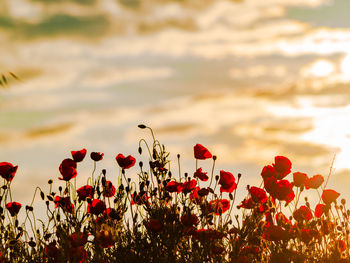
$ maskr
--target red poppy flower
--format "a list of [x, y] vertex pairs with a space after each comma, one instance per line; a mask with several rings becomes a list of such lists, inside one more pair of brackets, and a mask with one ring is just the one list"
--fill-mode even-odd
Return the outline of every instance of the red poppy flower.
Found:
[[202, 197], [207, 196], [209, 194], [209, 190], [206, 188], [201, 188], [197, 190], [198, 195]]
[[194, 174], [194, 178], [198, 178], [202, 181], [207, 181], [209, 177], [207, 176], [207, 172], [202, 172], [202, 168], [198, 168]]
[[17, 215], [20, 210], [22, 206], [20, 203], [16, 202], [11, 202], [6, 204], [6, 207], [10, 213], [12, 217], [16, 215]]
[[336, 200], [340, 195], [339, 193], [333, 190], [329, 189], [324, 189], [326, 190], [323, 190], [322, 196], [321, 196], [324, 203], [328, 205], [332, 204], [331, 203], [336, 201]]
[[184, 214], [183, 216], [182, 214], [181, 220], [182, 224], [187, 227], [190, 227], [194, 225], [197, 225], [199, 221], [198, 217], [194, 214]]
[[254, 201], [254, 202], [259, 203], [265, 203], [267, 200], [267, 196], [266, 192], [263, 189], [256, 187], [253, 186], [248, 189], [248, 190], [251, 196]]
[[196, 144], [194, 147], [194, 157], [197, 159], [204, 160], [212, 157], [212, 155], [207, 148], [206, 148], [200, 144]]
[[44, 249], [44, 259], [47, 260], [49, 261], [47, 262], [58, 262], [59, 250], [57, 247], [55, 242], [50, 242]]
[[285, 240], [289, 238], [289, 234], [288, 233], [285, 229], [280, 226], [276, 226], [271, 224], [267, 226], [266, 226], [262, 235], [264, 239], [272, 241], [280, 241]]
[[295, 195], [292, 189], [292, 184], [287, 180], [279, 180], [281, 181], [277, 181], [274, 188], [272, 196], [279, 200], [283, 200], [287, 202], [288, 203], [292, 201], [295, 197]]
[[18, 168], [18, 166], [14, 166], [10, 163], [6, 162], [0, 162], [0, 176], [4, 178], [7, 181], [12, 181]]
[[83, 247], [74, 247], [70, 249], [68, 254], [69, 260], [69, 262], [77, 262], [82, 263], [87, 261], [88, 257], [88, 255], [86, 251]]
[[132, 205], [137, 204], [137, 205], [141, 205], [146, 204], [148, 199], [150, 198], [148, 197], [146, 192], [142, 192], [138, 193], [134, 192], [136, 193], [132, 194]]
[[198, 192], [200, 189], [200, 187], [195, 187], [190, 194], [189, 197], [190, 200], [197, 204], [200, 204], [201, 203], [201, 199], [198, 193]]
[[220, 192], [227, 192], [231, 193], [236, 189], [237, 185], [235, 182], [235, 178], [234, 177], [231, 173], [221, 170], [220, 173], [220, 179], [218, 183], [221, 185], [220, 190]]
[[56, 196], [54, 200], [54, 202], [56, 206], [56, 208], [60, 208], [65, 211], [67, 212], [72, 213], [74, 206], [71, 202], [70, 199], [70, 197], [64, 197]]
[[147, 222], [147, 225], [148, 229], [149, 229], [153, 232], [162, 232], [163, 230], [163, 226], [159, 220], [158, 219], [154, 219], [152, 218]]
[[216, 199], [218, 200], [213, 200], [209, 202], [208, 207], [209, 212], [213, 212], [217, 215], [221, 215], [222, 214], [228, 210], [230, 206], [230, 204], [229, 200], [225, 199]]
[[281, 180], [291, 172], [292, 163], [291, 162], [289, 159], [283, 156], [276, 156], [275, 158], [275, 162], [274, 167], [277, 174], [277, 175], [276, 179]]
[[130, 155], [129, 154], [126, 158], [123, 154], [119, 154], [116, 156], [116, 160], [119, 166], [123, 169], [127, 169], [135, 165], [136, 161], [136, 159]]
[[104, 155], [104, 153], [96, 152], [91, 152], [90, 156], [92, 160], [97, 161], [95, 162], [102, 160]]
[[303, 221], [303, 220], [307, 221], [311, 220], [313, 216], [311, 210], [306, 206], [301, 206], [293, 212], [293, 216], [296, 221]]
[[79, 201], [86, 200], [87, 197], [92, 198], [93, 198], [94, 194], [94, 189], [93, 187], [89, 185], [84, 185], [86, 186], [80, 187], [81, 188], [77, 189], [78, 197], [79, 197]]
[[180, 193], [182, 190], [182, 184], [175, 181], [171, 181], [165, 186], [165, 190], [171, 193], [178, 192], [176, 193]]
[[109, 208], [105, 209], [103, 213], [103, 218], [105, 219], [112, 218], [115, 216], [113, 215], [118, 216], [119, 216], [117, 211], [113, 208]]
[[106, 181], [106, 185], [103, 188], [103, 195], [106, 197], [111, 197], [115, 195], [116, 191], [116, 190], [111, 181]]
[[92, 202], [92, 204], [88, 204], [87, 211], [87, 212], [95, 215], [98, 216], [98, 215], [103, 213], [106, 208], [106, 206], [104, 202], [98, 199], [94, 199]]
[[306, 180], [308, 180], [308, 178], [307, 174], [299, 172], [295, 172], [294, 174], [293, 172], [293, 181], [295, 186], [297, 187], [301, 187], [305, 185]]
[[276, 172], [274, 167], [270, 165], [268, 165], [264, 167], [261, 173], [261, 177], [262, 176], [264, 180], [268, 178], [272, 177], [276, 178], [277, 176]]
[[88, 239], [88, 235], [87, 233], [79, 232], [73, 232], [69, 238], [71, 246], [74, 247], [84, 246], [87, 243]]
[[317, 204], [315, 210], [315, 215], [318, 219], [319, 218], [326, 212], [326, 205], [322, 204]]
[[270, 177], [269, 177], [265, 179], [264, 180], [264, 187], [269, 194], [273, 196], [275, 189], [277, 181], [278, 180], [274, 177], [272, 176]]
[[190, 192], [194, 189], [195, 189], [197, 182], [195, 179], [192, 179], [192, 180], [184, 182], [182, 185], [182, 192], [186, 194]]
[[75, 162], [79, 162], [83, 161], [84, 157], [85, 158], [87, 151], [85, 148], [84, 149], [77, 151], [71, 151], [72, 157]]
[[243, 200], [239, 206], [238, 204], [238, 207], [248, 209], [253, 209], [256, 205], [256, 204], [253, 200], [251, 196], [250, 198]]
[[305, 185], [306, 189], [316, 189], [320, 187], [324, 181], [324, 179], [322, 175], [316, 175], [312, 177], [307, 179], [305, 182]]
[[77, 171], [76, 169], [77, 165], [75, 161], [71, 159], [68, 158], [63, 160], [59, 167], [59, 170], [62, 176], [62, 177], [58, 179], [68, 181], [71, 179], [77, 176]]

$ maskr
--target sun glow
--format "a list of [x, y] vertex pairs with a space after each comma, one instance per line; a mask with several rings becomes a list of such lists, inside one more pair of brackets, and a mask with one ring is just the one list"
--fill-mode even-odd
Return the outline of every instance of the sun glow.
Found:
[[344, 76], [348, 78], [350, 78], [350, 54], [347, 54], [343, 60], [342, 59], [341, 66], [341, 70]]

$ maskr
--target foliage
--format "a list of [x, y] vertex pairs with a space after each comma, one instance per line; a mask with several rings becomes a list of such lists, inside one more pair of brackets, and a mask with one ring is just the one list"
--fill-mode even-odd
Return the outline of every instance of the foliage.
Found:
[[[139, 152], [141, 156], [145, 149], [149, 159], [147, 167], [139, 161], [138, 182], [132, 182], [130, 170], [137, 162], [133, 156], [116, 155], [116, 161], [119, 167], [119, 175], [117, 179], [107, 178], [106, 171], [96, 172], [104, 157], [103, 153], [93, 152], [89, 155], [94, 164], [94, 169], [85, 186], [75, 187], [79, 163], [86, 160], [87, 149], [71, 152], [73, 157], [63, 160], [59, 168], [63, 184], [57, 191], [52, 189], [53, 180], [49, 180], [50, 190], [45, 194], [38, 186], [34, 195], [39, 193], [46, 206], [47, 220], [36, 220], [32, 204], [24, 207], [19, 203], [13, 201], [10, 187], [18, 167], [6, 162], [0, 163], [0, 174], [4, 179], [4, 184], [1, 189], [0, 226], [0, 262], [200, 262], [349, 262], [349, 217], [350, 211], [345, 208], [345, 199], [338, 204], [339, 193], [327, 188], [322, 175], [310, 177], [306, 173], [296, 172], [292, 173], [292, 162], [284, 156], [276, 156], [273, 164], [265, 166], [261, 173], [262, 183], [261, 187], [247, 186], [248, 196], [236, 205], [235, 198], [241, 175], [222, 170], [214, 177], [216, 156], [211, 154], [209, 150], [200, 144], [194, 145], [194, 153], [196, 168], [192, 175], [180, 173], [176, 177], [170, 169], [169, 154], [161, 144], [154, 138], [153, 131], [145, 125], [139, 125], [140, 129], [150, 129], [153, 139], [152, 146], [142, 139], [139, 144]], [[301, 195], [318, 193], [321, 188], [322, 194], [317, 205], [314, 209], [305, 198], [305, 204], [300, 205]], [[198, 166], [201, 162], [213, 161], [210, 175]], [[19, 209], [25, 209], [25, 220], [20, 223], [18, 217]], [[285, 179], [289, 174], [293, 177], [291, 181]], [[232, 210], [235, 205], [239, 210]]]

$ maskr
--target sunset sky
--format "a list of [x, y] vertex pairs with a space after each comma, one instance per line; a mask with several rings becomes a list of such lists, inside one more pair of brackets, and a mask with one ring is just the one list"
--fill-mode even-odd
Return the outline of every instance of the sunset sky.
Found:
[[[22, 180], [14, 184], [17, 196], [23, 200], [30, 198], [36, 185], [43, 185], [51, 178], [56, 179], [59, 175], [58, 167], [62, 159], [69, 157], [71, 150], [86, 149], [105, 153], [104, 163], [100, 163], [100, 169], [106, 167], [112, 177], [118, 171], [114, 157], [120, 152], [137, 156], [138, 140], [149, 135], [136, 127], [140, 122], [151, 126], [159, 139], [171, 153], [171, 159], [176, 161], [176, 154], [181, 152], [184, 168], [190, 173], [194, 170], [193, 147], [197, 142], [206, 145], [218, 158], [218, 168], [242, 173], [246, 184], [260, 183], [259, 175], [263, 166], [272, 163], [275, 155], [284, 155], [292, 159], [294, 171], [327, 175], [334, 155], [336, 155], [333, 174], [329, 184], [344, 194], [350, 182], [350, 39], [349, 0], [244, 0], [240, 1], [190, 0], [1, 0], [0, 5], [0, 72], [15, 72], [22, 80], [10, 82], [9, 89], [0, 89], [0, 160], [20, 165], [16, 176]], [[85, 181], [93, 164], [87, 160], [80, 168], [78, 180]]]

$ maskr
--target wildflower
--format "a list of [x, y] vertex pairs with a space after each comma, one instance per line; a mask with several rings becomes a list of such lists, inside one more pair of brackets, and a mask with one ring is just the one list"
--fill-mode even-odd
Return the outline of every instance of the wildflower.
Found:
[[217, 215], [221, 215], [222, 214], [228, 210], [230, 206], [230, 204], [229, 200], [225, 199], [217, 199], [209, 202], [208, 207], [209, 212], [213, 212]]
[[10, 213], [12, 217], [16, 216], [21, 208], [23, 206], [20, 203], [16, 202], [11, 202], [6, 204], [6, 207]]
[[326, 209], [326, 205], [322, 204], [317, 204], [315, 210], [315, 215], [318, 219], [319, 218], [325, 213]]
[[238, 205], [239, 208], [252, 209], [256, 206], [256, 204], [253, 200], [251, 196], [250, 198], [243, 200], [240, 205]]
[[275, 177], [271, 176], [272, 177], [265, 178], [264, 181], [264, 187], [269, 194], [272, 195], [273, 195], [275, 190], [274, 190], [276, 186], [277, 180]]
[[108, 208], [104, 210], [103, 214], [103, 218], [105, 219], [109, 218], [113, 218], [114, 220], [114, 216], [119, 214], [118, 213], [114, 208]]
[[71, 159], [67, 158], [62, 161], [59, 167], [59, 170], [62, 176], [62, 177], [58, 179], [68, 181], [71, 179], [77, 176], [77, 171], [76, 169], [77, 165], [75, 161]]
[[163, 230], [163, 226], [158, 219], [151, 218], [147, 223], [147, 225], [148, 229], [149, 229], [153, 232], [162, 232]]
[[209, 193], [209, 189], [205, 188], [201, 188], [197, 190], [198, 195], [202, 197], [207, 196]]
[[181, 220], [182, 224], [187, 227], [190, 227], [194, 225], [197, 225], [199, 221], [198, 217], [194, 214], [184, 214], [183, 216], [182, 214]]
[[54, 202], [56, 206], [56, 208], [60, 208], [65, 211], [67, 212], [72, 213], [74, 206], [71, 202], [70, 199], [70, 197], [64, 197], [56, 196], [54, 200]]
[[306, 220], [307, 221], [311, 220], [313, 216], [311, 211], [308, 207], [304, 206], [300, 206], [298, 209], [293, 212], [293, 216], [295, 220], [300, 221]]
[[70, 243], [72, 247], [78, 247], [83, 246], [87, 243], [88, 239], [88, 235], [87, 233], [79, 232], [74, 232], [74, 234], [73, 232], [69, 238], [70, 242]]
[[59, 250], [56, 245], [56, 242], [50, 242], [44, 249], [44, 259], [48, 260], [48, 262], [58, 262]]
[[116, 191], [116, 190], [111, 181], [106, 181], [106, 185], [103, 188], [103, 195], [106, 197], [111, 197], [115, 195]]
[[273, 165], [277, 174], [277, 175], [276, 179], [281, 180], [291, 172], [292, 163], [291, 162], [289, 159], [283, 156], [276, 156], [275, 159], [275, 164]]
[[324, 181], [324, 179], [322, 175], [316, 175], [312, 177], [307, 179], [305, 182], [305, 185], [306, 189], [316, 189], [320, 187]]
[[220, 192], [227, 192], [231, 193], [237, 188], [237, 184], [235, 183], [235, 179], [233, 175], [229, 172], [228, 172], [221, 170], [220, 173], [220, 179], [218, 183], [219, 184], [221, 185], [220, 190]]
[[0, 176], [4, 178], [5, 180], [9, 182], [12, 181], [18, 168], [18, 166], [14, 166], [10, 163], [6, 162], [0, 162]]
[[194, 179], [190, 180], [192, 181], [187, 181], [182, 184], [182, 192], [186, 194], [190, 192], [196, 187], [197, 181]]
[[93, 187], [89, 185], [84, 185], [86, 186], [80, 187], [81, 188], [77, 189], [77, 193], [79, 198], [79, 201], [86, 200], [87, 197], [92, 198], [93, 198], [94, 194], [94, 189]]
[[194, 178], [198, 178], [202, 181], [207, 181], [209, 177], [207, 176], [207, 172], [202, 172], [202, 168], [198, 168], [194, 174]]
[[122, 169], [126, 169], [130, 168], [135, 165], [136, 161], [136, 159], [130, 155], [129, 154], [126, 158], [123, 154], [119, 154], [116, 156], [116, 160], [118, 164]]
[[175, 181], [171, 181], [165, 186], [165, 190], [171, 193], [175, 192], [180, 193], [182, 190], [182, 184]]
[[77, 151], [71, 151], [72, 157], [75, 162], [79, 162], [83, 161], [84, 157], [85, 158], [87, 151], [85, 148], [84, 149]]
[[270, 165], [266, 165], [268, 166], [264, 166], [263, 171], [262, 169], [261, 176], [262, 176], [264, 180], [268, 178], [272, 177], [276, 178], [277, 177], [276, 172], [274, 167]]
[[283, 200], [289, 203], [295, 198], [295, 195], [292, 189], [292, 184], [287, 180], [279, 180], [281, 181], [277, 181], [273, 190], [272, 196], [279, 200]]
[[196, 144], [194, 147], [194, 157], [197, 159], [204, 160], [212, 157], [212, 155], [207, 148], [206, 148], [200, 144]]
[[321, 196], [324, 203], [328, 205], [332, 204], [331, 203], [336, 201], [336, 200], [340, 195], [339, 193], [333, 190], [329, 189], [324, 189], [326, 190], [323, 190], [322, 196]]
[[283, 228], [280, 226], [276, 226], [271, 224], [271, 225], [266, 226], [263, 233], [263, 238], [267, 240], [274, 241], [280, 241], [288, 239], [289, 236], [287, 231]]
[[104, 155], [104, 153], [96, 152], [91, 152], [90, 156], [92, 160], [97, 161], [95, 162], [102, 160]]
[[254, 202], [259, 203], [265, 203], [267, 200], [267, 195], [265, 191], [263, 189], [256, 187], [252, 186], [254, 187], [250, 187], [248, 190], [251, 196], [254, 201]]
[[293, 180], [294, 184], [296, 187], [300, 187], [304, 186], [306, 181], [308, 178], [307, 174], [299, 172], [295, 172], [294, 174], [293, 172]]
[[104, 202], [98, 199], [94, 199], [91, 204], [88, 204], [87, 211], [87, 212], [95, 215], [98, 216], [98, 215], [103, 213], [106, 208], [106, 206]]

